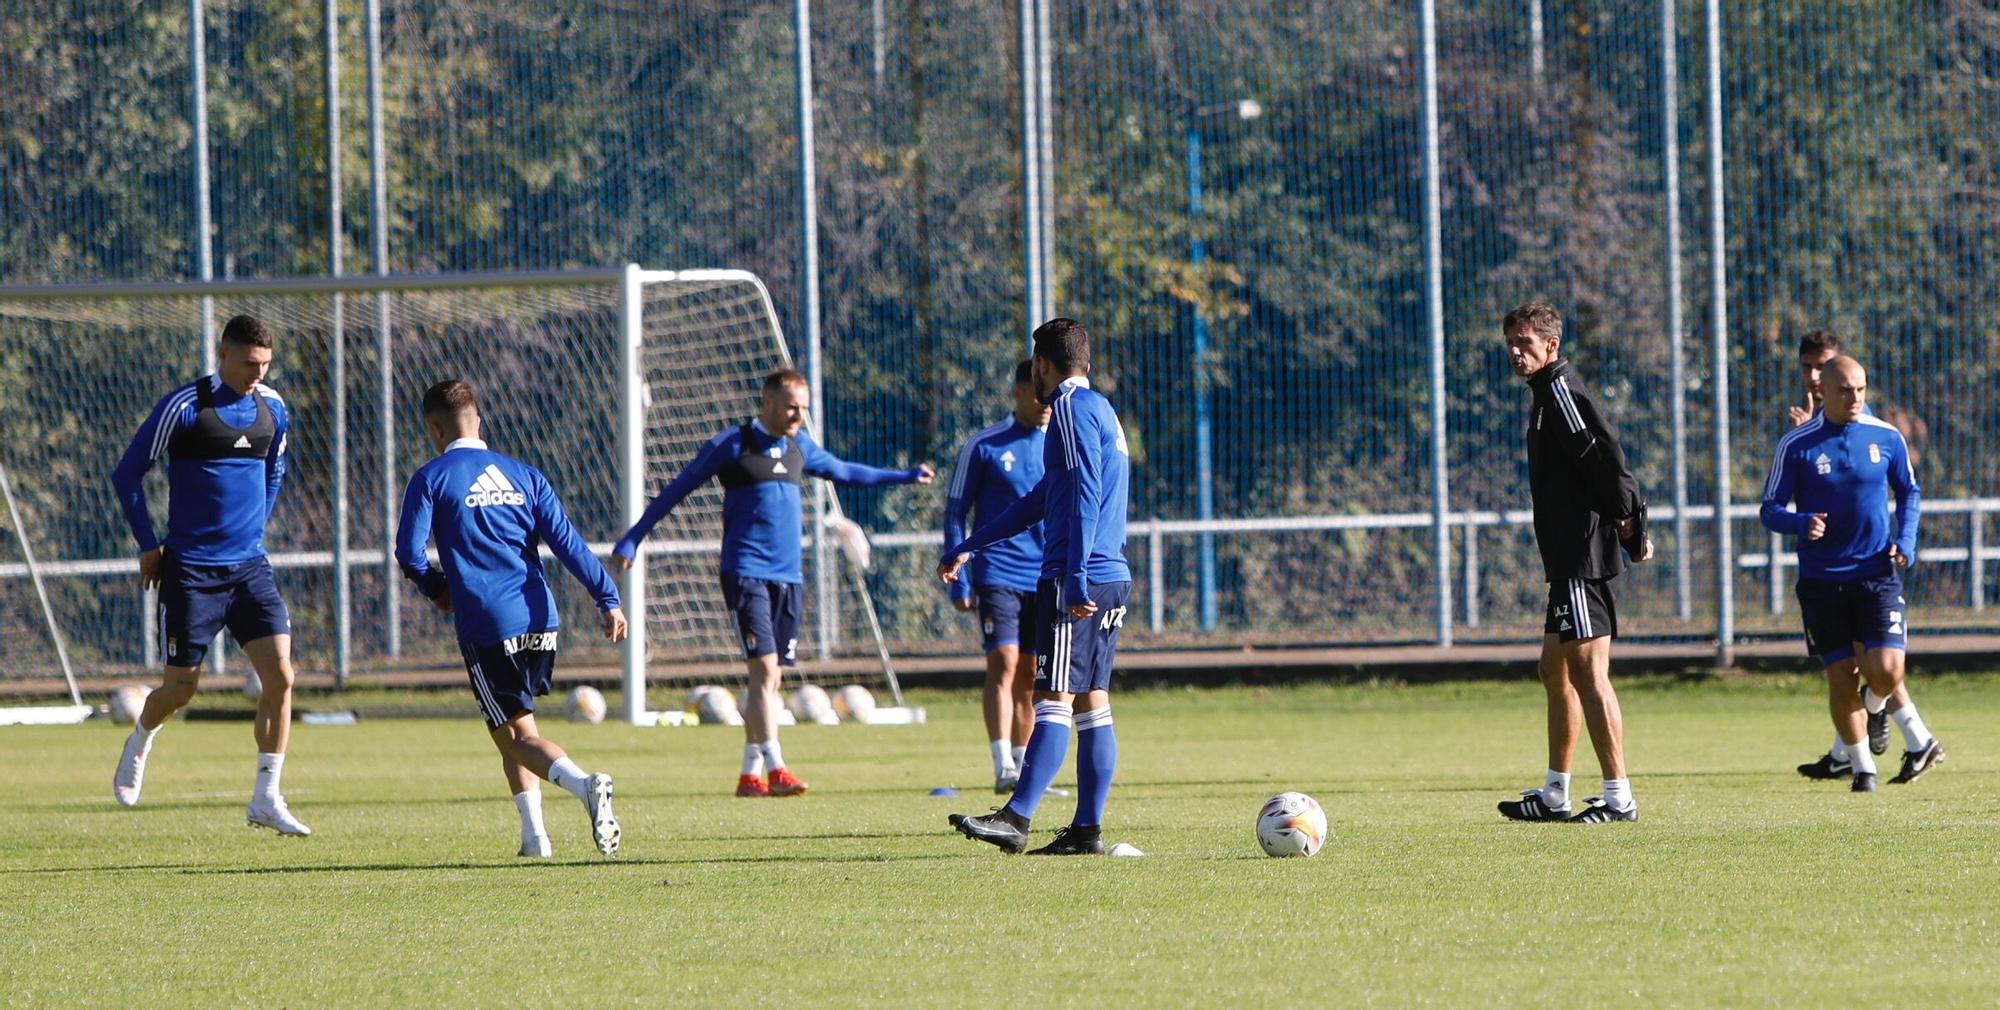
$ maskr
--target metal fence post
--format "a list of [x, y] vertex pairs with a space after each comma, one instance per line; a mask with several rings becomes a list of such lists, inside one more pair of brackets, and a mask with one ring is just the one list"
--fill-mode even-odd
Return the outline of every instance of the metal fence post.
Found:
[[[384, 556], [381, 572], [386, 656], [400, 657], [400, 576], [394, 556], [395, 528], [399, 520], [394, 413], [395, 377], [390, 297], [386, 291], [376, 294], [376, 316], [379, 396], [382, 544]], [[366, 27], [371, 207], [371, 257], [376, 276], [388, 275], [386, 169], [381, 72], [381, 0], [366, 0]]]
[[1734, 664], [1733, 581], [1734, 559], [1729, 515], [1730, 485], [1729, 342], [1727, 324], [1727, 279], [1723, 147], [1721, 10], [1719, 0], [1707, 0], [1707, 110], [1709, 141], [1710, 253], [1712, 308], [1713, 398], [1714, 402], [1715, 546], [1717, 573], [1717, 663], [1723, 667]]
[[1674, 574], [1676, 613], [1683, 622], [1692, 618], [1691, 545], [1689, 541], [1686, 412], [1685, 347], [1679, 206], [1680, 193], [1678, 120], [1677, 45], [1675, 17], [1676, 0], [1661, 0], [1662, 36], [1662, 90], [1664, 209], [1666, 244], [1665, 272], [1671, 361], [1672, 499], [1674, 507]]
[[[821, 313], [818, 269], [814, 108], [809, 0], [795, 0], [797, 130], [800, 174], [801, 228], [801, 296], [806, 345], [807, 371], [811, 407], [816, 416], [815, 433], [823, 445], [830, 439], [827, 408], [823, 396], [821, 341]], [[821, 659], [830, 658], [837, 633], [835, 586], [825, 531], [827, 489], [818, 481], [813, 496], [812, 536], [818, 653]]]
[[1464, 623], [1469, 627], [1477, 627], [1480, 623], [1480, 585], [1479, 526], [1468, 516], [1464, 525], [1463, 592], [1465, 599], [1465, 610]]
[[1147, 522], [1148, 550], [1148, 583], [1150, 628], [1155, 634], [1164, 631], [1164, 607], [1165, 585], [1163, 569], [1163, 539], [1158, 519], [1154, 519]]
[[1983, 526], [1984, 514], [1975, 501], [1968, 510], [1968, 601], [1971, 608], [1976, 611], [1984, 610]]
[[[621, 343], [621, 363], [619, 452], [620, 506], [625, 527], [636, 525], [645, 510], [644, 396], [641, 356], [643, 345], [643, 300], [639, 265], [627, 264], [620, 282], [619, 319]], [[647, 710], [645, 657], [646, 639], [646, 555], [643, 549], [636, 551], [631, 568], [623, 572], [622, 601], [628, 622], [628, 636], [622, 650], [622, 674], [627, 722], [637, 724]]]
[[1038, 134], [1040, 128], [1039, 89], [1036, 83], [1036, 37], [1034, 11], [1035, 0], [1018, 0], [1021, 43], [1021, 99], [1022, 220], [1024, 283], [1024, 342], [1031, 356], [1033, 349], [1032, 332], [1045, 319], [1042, 263], [1040, 167]]
[[[351, 671], [351, 636], [348, 557], [348, 464], [343, 295], [334, 294], [331, 307], [330, 334], [333, 441], [332, 505], [333, 511], [334, 643], [336, 688], [345, 688]], [[337, 0], [326, 0], [324, 8], [325, 34], [325, 84], [328, 186], [328, 217], [327, 256], [329, 276], [342, 276], [342, 212], [338, 23]]]
[[1767, 568], [1767, 603], [1769, 612], [1774, 615], [1781, 614], [1783, 610], [1783, 585], [1780, 556], [1783, 546], [1783, 537], [1773, 531], [1768, 537], [1769, 564]]
[[1426, 308], [1429, 342], [1429, 353], [1432, 486], [1433, 578], [1436, 643], [1441, 646], [1452, 645], [1452, 606], [1449, 563], [1448, 490], [1444, 340], [1442, 314], [1436, 44], [1436, 0], [1423, 0], [1421, 13], [1423, 154], [1423, 204], [1425, 239]]

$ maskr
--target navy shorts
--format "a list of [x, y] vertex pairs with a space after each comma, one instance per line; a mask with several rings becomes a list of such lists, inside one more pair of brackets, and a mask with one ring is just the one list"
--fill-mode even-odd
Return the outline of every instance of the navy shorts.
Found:
[[291, 632], [288, 610], [275, 584], [274, 572], [268, 558], [261, 557], [232, 566], [204, 566], [181, 564], [167, 551], [162, 558], [158, 603], [162, 653], [168, 666], [193, 668], [201, 665], [219, 629], [226, 627], [239, 644]]
[[746, 660], [776, 654], [782, 666], [796, 666], [797, 642], [802, 610], [802, 587], [798, 584], [739, 577], [724, 572], [721, 577], [725, 603], [734, 616]]
[[1795, 590], [1800, 603], [1808, 653], [1817, 656], [1825, 667], [1856, 657], [1856, 644], [1870, 650], [1881, 648], [1906, 649], [1906, 608], [1900, 577], [1894, 574], [1848, 582], [1799, 578]]
[[[982, 587], [976, 590], [977, 610], [980, 622], [983, 651], [990, 653], [1004, 646], [1024, 644], [1020, 631], [1023, 614], [1033, 617], [1036, 613], [1037, 592], [1033, 590], [1026, 591], [1004, 587]], [[1034, 642], [1028, 641], [1023, 651], [1034, 654]]]
[[1607, 636], [1617, 637], [1617, 619], [1614, 594], [1609, 579], [1568, 579], [1551, 582], [1545, 616], [1544, 633], [1558, 636], [1558, 642], [1569, 643]]
[[1090, 593], [1099, 610], [1090, 617], [1078, 619], [1056, 608], [1060, 590], [1054, 580], [1041, 580], [1035, 595], [1036, 690], [1060, 693], [1079, 693], [1109, 689], [1118, 637], [1126, 616], [1131, 587], [1130, 581], [1091, 586]]
[[469, 679], [489, 730], [496, 729], [522, 715], [536, 712], [534, 698], [548, 694], [551, 689], [558, 632], [550, 630], [523, 634], [497, 644], [481, 645], [460, 641], [461, 651], [466, 663]]

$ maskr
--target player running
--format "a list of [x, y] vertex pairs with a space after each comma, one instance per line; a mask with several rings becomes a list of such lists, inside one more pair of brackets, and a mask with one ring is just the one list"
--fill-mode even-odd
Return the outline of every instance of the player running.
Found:
[[1129, 451], [1117, 414], [1107, 399], [1089, 386], [1090, 346], [1085, 328], [1074, 319], [1056, 318], [1043, 324], [1034, 332], [1033, 377], [1037, 392], [1050, 409], [1050, 433], [1044, 444], [1045, 475], [1031, 491], [995, 517], [987, 518], [969, 538], [948, 547], [937, 569], [941, 579], [953, 583], [971, 557], [1043, 522], [1044, 551], [1034, 621], [1036, 639], [1035, 722], [1013, 794], [1005, 805], [989, 815], [950, 815], [947, 821], [965, 835], [1017, 854], [1026, 848], [1031, 818], [1065, 759], [1073, 727], [1077, 737], [1078, 802], [1073, 822], [1033, 855], [1079, 855], [1104, 853], [1100, 827], [1116, 766], [1117, 750], [1109, 699], [1113, 660], [1131, 589], [1131, 573], [1124, 555], [1129, 477]]
[[[851, 485], [929, 484], [934, 472], [927, 464], [905, 470], [877, 468], [843, 461], [820, 447], [802, 428], [811, 402], [806, 378], [792, 369], [780, 369], [765, 378], [758, 417], [715, 435], [686, 467], [666, 485], [613, 550], [621, 566], [629, 569], [645, 536], [693, 490], [714, 477], [724, 486], [721, 582], [725, 603], [733, 613], [744, 650], [749, 686], [744, 714], [746, 740], [737, 797], [803, 796], [810, 788], [787, 769], [778, 738], [780, 666], [795, 666], [798, 629], [802, 613], [801, 536], [804, 478], [809, 475]], [[768, 766], [768, 780], [758, 778]]]
[[[256, 779], [246, 814], [249, 824], [298, 837], [312, 832], [290, 812], [279, 788], [288, 743], [293, 675], [289, 616], [263, 546], [263, 532], [285, 477], [288, 414], [281, 396], [262, 383], [274, 357], [272, 338], [259, 319], [241, 314], [226, 322], [219, 345], [217, 372], [182, 386], [159, 401], [142, 424], [113, 473], [112, 482], [141, 552], [139, 564], [143, 588], [157, 588], [164, 663], [162, 688], [151, 693], [124, 746], [113, 778], [114, 796], [124, 807], [138, 804], [151, 747], [163, 723], [195, 695], [203, 661], [219, 629], [226, 627], [249, 658], [261, 685], [252, 732], [258, 748]], [[147, 469], [165, 457], [169, 494], [166, 537], [155, 536], [142, 481]]]
[[[601, 612], [604, 636], [614, 642], [625, 639], [627, 627], [614, 581], [576, 532], [543, 473], [490, 449], [479, 437], [481, 420], [473, 388], [455, 378], [430, 386], [422, 401], [425, 428], [438, 455], [412, 475], [403, 501], [396, 538], [396, 557], [405, 575], [441, 611], [452, 614], [469, 677], [521, 818], [521, 857], [551, 857], [552, 846], [544, 824], [539, 779], [545, 778], [576, 796], [585, 808], [597, 848], [607, 857], [618, 854], [621, 831], [612, 807], [612, 777], [584, 771], [560, 747], [538, 734], [534, 699], [550, 691], [560, 623], [555, 600], [544, 578], [538, 547], [544, 543], [591, 593]], [[435, 538], [442, 572], [430, 565], [424, 545]]]
[[[1892, 713], [1908, 709], [1911, 716], [1897, 716], [1908, 751], [1921, 751], [1924, 740], [1911, 737], [1909, 726], [1921, 726], [1906, 681], [1899, 683], [1893, 695], [1886, 698], [1877, 694], [1864, 682], [1861, 689], [1869, 750], [1878, 757], [1886, 752], [1890, 739], [1888, 724]], [[1823, 367], [1841, 353], [1839, 339], [1827, 329], [1816, 329], [1801, 337], [1798, 354], [1805, 405], [1788, 407], [1789, 418], [1795, 428], [1819, 416], [1822, 400], [1821, 377]], [[1837, 731], [1832, 745], [1826, 753], [1813, 761], [1797, 766], [1801, 775], [1815, 779], [1837, 779], [1851, 777], [1852, 767], [1845, 755], [1845, 746]], [[1865, 402], [1859, 409], [1867, 414]]]
[[[1645, 504], [1627, 467], [1615, 433], [1560, 352], [1563, 320], [1553, 305], [1535, 300], [1513, 309], [1503, 320], [1503, 331], [1513, 371], [1529, 380], [1531, 408], [1527, 441], [1535, 531], [1549, 587], [1539, 668], [1547, 699], [1549, 765], [1543, 787], [1522, 791], [1522, 800], [1499, 802], [1499, 812], [1510, 820], [1594, 823], [1639, 819], [1624, 761], [1622, 712], [1610, 677], [1611, 641], [1618, 635], [1612, 582], [1626, 567], [1620, 549], [1636, 563], [1651, 559], [1654, 547], [1645, 534]], [[1587, 808], [1572, 815], [1568, 789], [1580, 723], [1587, 727], [1603, 773], [1603, 796], [1586, 799]]]
[[[1822, 370], [1823, 411], [1780, 439], [1764, 492], [1759, 518], [1771, 531], [1796, 536], [1799, 571], [1796, 587], [1808, 648], [1825, 667], [1832, 718], [1843, 751], [1826, 759], [1845, 757], [1855, 793], [1876, 791], [1877, 771], [1870, 748], [1863, 745], [1863, 709], [1856, 677], [1864, 678], [1877, 696], [1894, 695], [1903, 680], [1906, 651], [1905, 601], [1898, 571], [1914, 562], [1918, 534], [1920, 491], [1903, 436], [1894, 426], [1865, 413], [1866, 373], [1852, 357], [1834, 357]], [[1910, 746], [1892, 783], [1911, 783], [1945, 758], [1945, 750], [1910, 704], [1894, 712]], [[1898, 504], [1892, 531], [1887, 494], [1892, 488]]]
[[[987, 663], [982, 703], [998, 795], [1012, 793], [1033, 724], [1035, 649], [1032, 639], [1023, 643], [1020, 632], [1023, 615], [1035, 615], [1035, 591], [1043, 560], [1041, 528], [1038, 523], [978, 554], [970, 564], [970, 576], [950, 583], [951, 600], [961, 613], [977, 609]], [[1031, 359], [1016, 366], [1013, 386], [1014, 410], [1012, 416], [978, 432], [961, 451], [946, 501], [943, 532], [946, 545], [965, 540], [968, 512], [981, 521], [993, 519], [1028, 492], [1042, 479], [1045, 436], [1050, 410], [1036, 395]]]

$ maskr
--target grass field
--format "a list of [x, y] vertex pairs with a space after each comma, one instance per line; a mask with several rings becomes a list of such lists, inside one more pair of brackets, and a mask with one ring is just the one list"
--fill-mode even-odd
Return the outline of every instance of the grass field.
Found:
[[[912, 728], [811, 727], [787, 731], [787, 757], [816, 787], [805, 800], [740, 801], [728, 796], [741, 740], [733, 730], [544, 724], [587, 767], [617, 776], [624, 858], [597, 859], [577, 804], [549, 790], [554, 864], [516, 860], [516, 817], [476, 720], [389, 720], [295, 730], [286, 791], [316, 837], [284, 840], [243, 826], [252, 751], [247, 724], [174, 723], [159, 737], [140, 809], [118, 809], [107, 787], [122, 731], [108, 725], [0, 730], [0, 984], [6, 1006], [848, 1006], [1298, 1006], [1993, 1007], [2000, 976], [2000, 679], [1925, 680], [1917, 696], [1952, 757], [1923, 781], [1863, 797], [1792, 773], [1829, 736], [1818, 689], [1810, 680], [1628, 683], [1624, 697], [1642, 823], [1588, 827], [1502, 823], [1492, 805], [1539, 778], [1543, 705], [1533, 684], [1136, 691], [1116, 702], [1122, 761], [1106, 834], [1150, 853], [1138, 860], [1012, 858], [949, 833], [944, 815], [993, 803], [974, 695], [927, 694], [931, 724]], [[1261, 800], [1290, 787], [1317, 795], [1334, 825], [1328, 848], [1313, 860], [1265, 859], [1250, 830]], [[1040, 820], [1051, 828], [1068, 820], [1068, 800], [1050, 798]], [[1595, 765], [1583, 758], [1577, 794], [1594, 792]], [[946, 782], [967, 790], [955, 801], [925, 795]]]

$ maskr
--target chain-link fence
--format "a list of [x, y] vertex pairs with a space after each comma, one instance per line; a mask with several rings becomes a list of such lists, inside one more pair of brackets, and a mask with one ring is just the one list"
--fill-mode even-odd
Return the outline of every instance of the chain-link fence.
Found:
[[[999, 416], [1028, 321], [1023, 214], [1047, 225], [1054, 311], [1084, 319], [1098, 339], [1097, 378], [1121, 409], [1135, 453], [1134, 520], [1426, 514], [1432, 507], [1421, 3], [1101, 3], [845, 0], [811, 5], [825, 421], [834, 450], [877, 463], [951, 460], [961, 440]], [[1800, 388], [1792, 350], [1804, 329], [1832, 327], [1869, 366], [1882, 413], [1909, 433], [1929, 500], [1974, 502], [1995, 493], [1992, 386], [2000, 307], [2000, 15], [1987, 0], [1727, 4], [1716, 32], [1721, 133], [1709, 126], [1708, 3], [1500, 1], [1437, 3], [1439, 259], [1451, 512], [1523, 508], [1522, 391], [1501, 358], [1496, 321], [1516, 301], [1547, 296], [1570, 317], [1567, 349], [1620, 427], [1643, 488], [1655, 506], [1716, 501], [1717, 346], [1726, 359], [1730, 491], [1749, 505]], [[322, 4], [207, 2], [204, 62], [191, 65], [187, 8], [95, 1], [0, 15], [0, 279], [15, 282], [191, 277], [197, 270], [192, 71], [205, 71], [216, 275], [316, 274], [328, 261], [329, 151], [341, 166], [340, 233], [349, 269], [470, 270], [641, 264], [744, 267], [767, 279], [797, 358], [805, 361], [794, 3], [382, 3], [380, 111], [367, 101], [368, 21], [360, 0], [338, 4], [340, 130], [328, 137]], [[1129, 552], [1157, 593], [1168, 639], [1432, 639], [1434, 553], [1425, 527], [1172, 535]], [[1542, 579], [1530, 539], [1518, 525], [1453, 531], [1452, 606], [1460, 638], [1528, 633]], [[1716, 633], [1717, 559], [1709, 520], [1657, 524], [1662, 561], [1632, 576], [1625, 594], [1631, 633], [1699, 639]], [[1927, 520], [1931, 561], [1909, 579], [1919, 627], [1979, 625], [1993, 531], [1982, 505]], [[161, 353], [92, 357], [81, 374], [90, 417], [53, 420], [47, 390], [5, 394], [38, 428], [135, 422], [145, 398], [190, 372], [189, 333], [151, 335]], [[908, 647], [964, 648], [970, 629], [946, 612], [915, 547], [885, 550], [876, 597]], [[1727, 563], [1742, 631], [1789, 631], [1791, 617], [1772, 614], [1771, 538], [1742, 516]], [[1024, 204], [1024, 94], [1041, 88], [1034, 13], [1046, 15], [1051, 166], [1045, 215]], [[112, 460], [73, 456], [75, 541], [44, 537], [52, 557], [121, 543], [101, 475]], [[942, 496], [860, 489], [840, 496], [864, 527], [912, 534], [937, 527]], [[1727, 319], [1717, 333], [1710, 164], [1721, 143]], [[370, 209], [370, 125], [384, 136], [384, 217]], [[375, 226], [387, 230], [387, 264], [368, 254]]]

